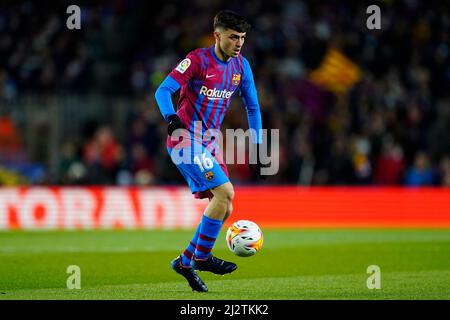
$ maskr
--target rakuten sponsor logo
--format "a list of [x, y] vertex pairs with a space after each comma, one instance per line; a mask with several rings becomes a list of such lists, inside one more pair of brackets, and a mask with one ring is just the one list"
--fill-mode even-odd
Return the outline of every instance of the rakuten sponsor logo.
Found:
[[233, 91], [227, 91], [226, 89], [222, 90], [217, 90], [216, 88], [212, 89], [208, 89], [206, 86], [202, 86], [200, 90], [200, 94], [202, 94], [206, 96], [209, 100], [225, 99], [229, 99], [232, 95], [235, 92]]

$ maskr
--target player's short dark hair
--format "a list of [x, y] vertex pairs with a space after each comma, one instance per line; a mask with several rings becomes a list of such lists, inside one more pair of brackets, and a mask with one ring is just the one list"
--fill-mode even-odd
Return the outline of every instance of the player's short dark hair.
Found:
[[216, 14], [213, 25], [214, 29], [219, 27], [234, 30], [238, 32], [245, 33], [250, 30], [251, 26], [244, 18], [235, 12], [228, 10], [224, 10]]

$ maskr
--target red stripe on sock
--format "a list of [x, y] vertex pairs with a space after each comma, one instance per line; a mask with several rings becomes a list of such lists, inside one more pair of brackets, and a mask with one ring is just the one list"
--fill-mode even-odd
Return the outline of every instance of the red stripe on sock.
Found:
[[201, 251], [199, 252], [207, 253], [211, 252], [212, 248], [208, 248], [201, 245], [197, 245], [196, 250]]
[[187, 250], [186, 249], [183, 253], [184, 256], [189, 259], [192, 259], [193, 253]]
[[202, 240], [211, 242], [216, 240], [216, 238], [212, 238], [207, 236], [200, 233], [199, 236], [200, 239]]

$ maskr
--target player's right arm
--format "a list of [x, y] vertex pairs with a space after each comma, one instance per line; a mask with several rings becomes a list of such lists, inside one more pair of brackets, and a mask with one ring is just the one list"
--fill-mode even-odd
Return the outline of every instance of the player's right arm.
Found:
[[165, 119], [168, 123], [168, 131], [169, 137], [177, 129], [185, 129], [185, 127], [175, 111], [172, 102], [172, 94], [176, 92], [180, 88], [180, 84], [174, 79], [169, 75], [159, 86], [155, 93], [155, 98], [159, 107], [160, 111]]
[[180, 84], [174, 79], [169, 75], [165, 79], [160, 85], [157, 89], [155, 93], [155, 98], [158, 105], [161, 113], [166, 121], [168, 121], [169, 116], [176, 114], [172, 101], [172, 95], [180, 88]]
[[155, 93], [155, 98], [161, 113], [164, 118], [168, 123], [168, 132], [170, 136], [173, 131], [179, 128], [185, 128], [181, 120], [176, 113], [172, 101], [172, 96], [180, 87], [199, 74], [200, 66], [198, 58], [195, 54], [190, 53], [184, 60], [180, 62], [164, 80], [157, 89]]

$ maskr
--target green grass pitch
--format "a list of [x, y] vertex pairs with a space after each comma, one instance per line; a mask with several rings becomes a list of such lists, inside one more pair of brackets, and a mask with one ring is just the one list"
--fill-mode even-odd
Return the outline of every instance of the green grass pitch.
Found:
[[[232, 274], [223, 277], [203, 272], [199, 274], [209, 287], [209, 293], [196, 293], [191, 291], [184, 279], [171, 270], [170, 261], [188, 244], [193, 230], [161, 231], [142, 230], [136, 231], [72, 231], [0, 232], [0, 300], [7, 299], [148, 299], [155, 300], [178, 299], [238, 300], [273, 299], [279, 300], [300, 299], [450, 299], [450, 229], [310, 229], [264, 230], [264, 248], [253, 257], [241, 258], [233, 256], [226, 247], [224, 228], [214, 250], [215, 255], [238, 263], [238, 269]], [[65, 284], [70, 274], [66, 273], [68, 265], [78, 265], [81, 271], [81, 290], [69, 290]], [[367, 289], [368, 276], [367, 267], [371, 265], [378, 265], [381, 270], [381, 289]]]

